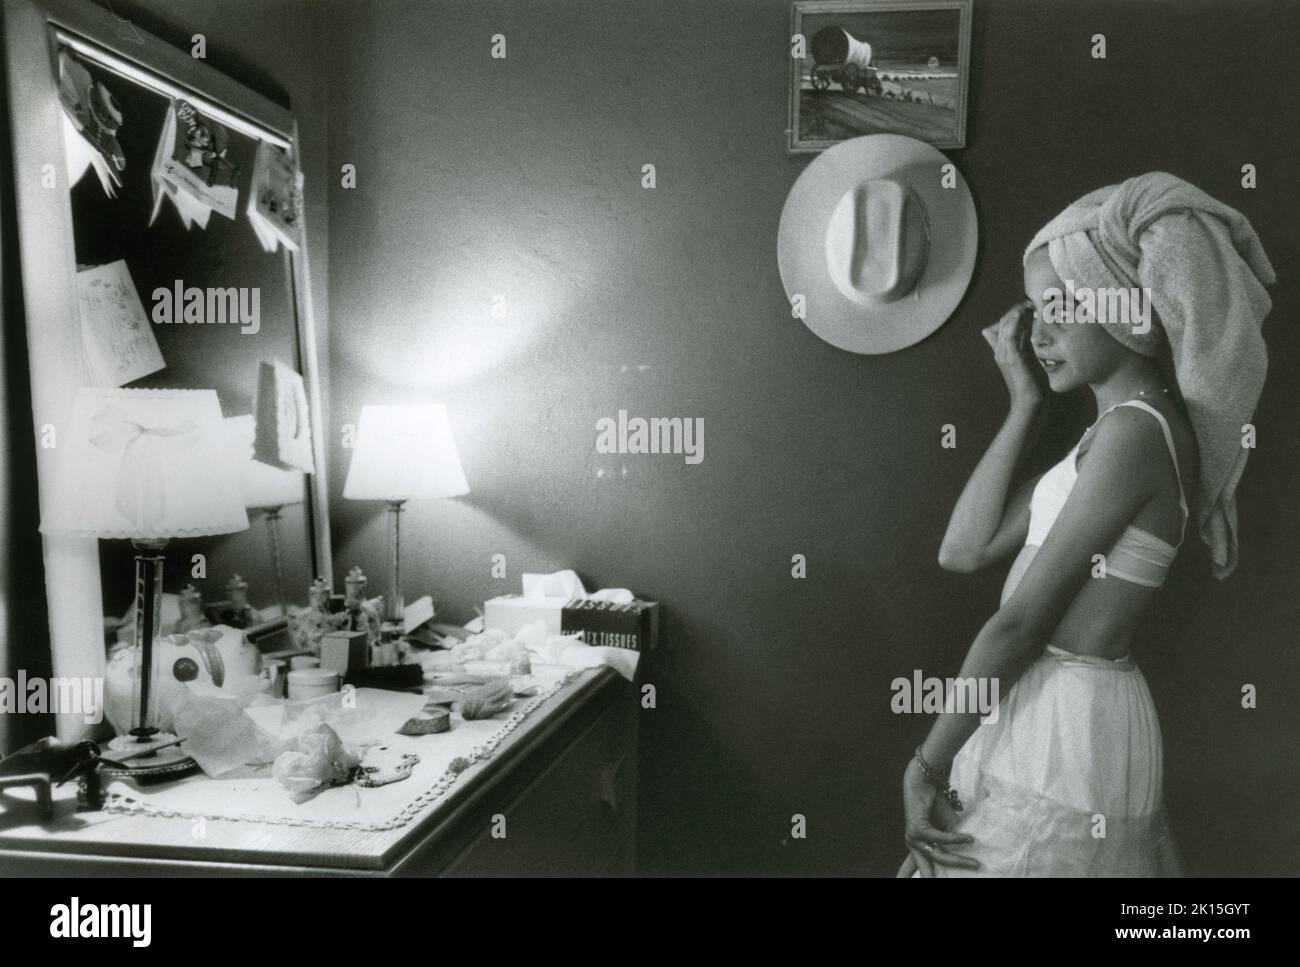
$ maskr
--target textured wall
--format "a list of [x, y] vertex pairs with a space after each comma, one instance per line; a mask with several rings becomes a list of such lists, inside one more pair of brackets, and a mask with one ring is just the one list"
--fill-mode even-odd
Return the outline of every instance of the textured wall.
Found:
[[[934, 560], [948, 511], [1005, 409], [1005, 394], [978, 331], [1021, 294], [1019, 254], [1035, 228], [1083, 191], [1156, 167], [1179, 173], [1247, 212], [1283, 276], [1267, 330], [1274, 364], [1258, 417], [1261, 441], [1242, 490], [1242, 572], [1222, 587], [1185, 567], [1139, 655], [1157, 696], [1169, 753], [1169, 798], [1194, 867], [1219, 871], [1300, 869], [1298, 833], [1276, 819], [1297, 813], [1296, 759], [1267, 752], [1295, 746], [1297, 523], [1296, 369], [1293, 164], [1277, 132], [1289, 125], [1298, 69], [1282, 35], [1300, 25], [1293, 3], [976, 3], [968, 149], [951, 153], [976, 193], [983, 237], [974, 282], [954, 317], [929, 341], [891, 357], [862, 358], [831, 349], [790, 318], [775, 265], [775, 231], [786, 192], [809, 159], [784, 152], [788, 2], [373, 3], [333, 9], [330, 166], [357, 165], [358, 187], [331, 190], [334, 427], [354, 420], [362, 402], [438, 399], [449, 405], [472, 495], [411, 508], [405, 529], [405, 595], [432, 592], [442, 615], [464, 620], [484, 597], [517, 588], [520, 571], [574, 566], [592, 586], [624, 585], [665, 604], [666, 640], [647, 667], [660, 707], [643, 715], [642, 861], [648, 870], [891, 871], [902, 858], [898, 779], [925, 722], [890, 714], [888, 684], [895, 675], [950, 674], [996, 601], [1001, 572], [973, 578], [942, 574]], [[595, 420], [617, 413], [705, 418], [704, 463], [664, 456], [616, 458], [595, 453]], [[358, 563], [381, 579], [385, 544], [381, 509], [339, 499], [347, 459], [333, 448], [336, 568]], [[1062, 400], [1051, 441], [1071, 440], [1089, 414]], [[1259, 165], [1261, 187], [1251, 195], [1237, 186], [1241, 163]], [[1265, 689], [1259, 711], [1239, 709], [1242, 682]], [[792, 813], [808, 816], [809, 839], [788, 841]], [[1087, 56], [1094, 32], [1108, 35], [1108, 59]], [[939, 448], [940, 426], [958, 425], [958, 449]], [[489, 59], [489, 37], [506, 34], [508, 59]], [[639, 187], [642, 163], [658, 165], [658, 188]], [[490, 578], [490, 555], [506, 555], [509, 579]], [[793, 553], [808, 555], [808, 579], [790, 578]], [[495, 293], [506, 297], [506, 319], [489, 315]]]

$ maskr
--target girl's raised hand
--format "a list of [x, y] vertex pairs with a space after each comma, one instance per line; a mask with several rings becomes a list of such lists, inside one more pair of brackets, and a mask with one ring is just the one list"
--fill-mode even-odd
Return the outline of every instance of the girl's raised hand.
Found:
[[982, 334], [994, 351], [995, 360], [1009, 390], [1013, 407], [1037, 408], [1043, 397], [1043, 392], [1034, 372], [1035, 361], [1030, 341], [1030, 331], [1032, 323], [1033, 304], [1027, 299], [1016, 304], [997, 321], [983, 330]]

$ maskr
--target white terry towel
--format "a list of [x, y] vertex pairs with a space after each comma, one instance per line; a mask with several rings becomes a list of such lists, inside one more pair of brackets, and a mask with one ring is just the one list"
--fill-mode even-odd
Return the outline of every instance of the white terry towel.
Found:
[[1057, 274], [1077, 287], [1147, 289], [1160, 323], [1143, 335], [1122, 324], [1102, 327], [1131, 349], [1155, 357], [1167, 339], [1176, 375], [1200, 449], [1199, 498], [1199, 532], [1210, 548], [1215, 577], [1226, 578], [1238, 565], [1236, 491], [1250, 450], [1242, 445], [1243, 425], [1251, 421], [1267, 371], [1267, 353], [1260, 329], [1272, 303], [1263, 286], [1275, 282], [1275, 273], [1252, 226], [1242, 214], [1174, 175], [1153, 171], [1095, 191], [1073, 203], [1036, 234], [1026, 250], [1025, 258], [1045, 244]]

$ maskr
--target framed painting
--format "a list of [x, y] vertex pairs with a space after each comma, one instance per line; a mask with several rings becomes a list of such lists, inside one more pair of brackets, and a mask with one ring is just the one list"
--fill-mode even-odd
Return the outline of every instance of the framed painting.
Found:
[[891, 133], [912, 137], [942, 149], [963, 148], [965, 140], [972, 0], [811, 0], [793, 3], [788, 130], [790, 152], [817, 152], [846, 139], [866, 134]]

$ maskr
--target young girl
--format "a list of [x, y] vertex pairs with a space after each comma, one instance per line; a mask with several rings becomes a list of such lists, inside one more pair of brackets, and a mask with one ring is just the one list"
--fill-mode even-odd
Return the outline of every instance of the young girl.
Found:
[[[1236, 566], [1235, 490], [1247, 455], [1239, 436], [1258, 399], [1267, 360], [1258, 329], [1271, 304], [1261, 284], [1273, 282], [1273, 271], [1247, 219], [1182, 180], [1157, 171], [1090, 194], [1063, 211], [1031, 241], [1024, 258], [1025, 301], [985, 332], [1010, 393], [1010, 412], [958, 501], [939, 553], [941, 567], [966, 572], [987, 566], [1017, 550], [996, 615], [981, 629], [960, 671], [961, 679], [996, 680], [1003, 702], [987, 721], [949, 705], [915, 753], [904, 775], [907, 856], [899, 875], [1176, 875], [1180, 868], [1163, 808], [1161, 735], [1150, 692], [1131, 656], [1139, 623], [1159, 592], [1193, 515], [1221, 578]], [[1098, 418], [1060, 463], [1012, 492], [1012, 477], [1043, 396], [1032, 368], [1041, 368], [1053, 393], [1087, 387], [1095, 397]], [[1099, 298], [1095, 312], [1066, 300], [1090, 290]], [[1128, 312], [1106, 312], [1114, 293], [1124, 291]]]

